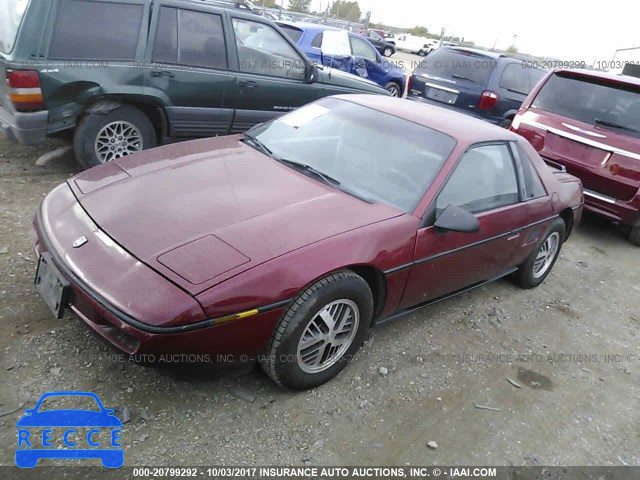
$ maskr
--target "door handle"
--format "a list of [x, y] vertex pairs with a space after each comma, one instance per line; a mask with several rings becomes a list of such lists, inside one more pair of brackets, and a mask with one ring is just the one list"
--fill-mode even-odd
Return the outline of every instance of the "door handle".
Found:
[[175, 78], [175, 76], [172, 72], [168, 71], [151, 71], [151, 77], [158, 78], [164, 77], [169, 78]]
[[258, 86], [257, 82], [250, 80], [242, 80], [238, 82], [238, 83], [240, 87], [253, 89], [258, 87]]

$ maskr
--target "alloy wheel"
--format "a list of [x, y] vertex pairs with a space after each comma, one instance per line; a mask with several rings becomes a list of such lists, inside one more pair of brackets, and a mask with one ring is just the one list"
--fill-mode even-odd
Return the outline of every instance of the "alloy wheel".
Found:
[[533, 267], [533, 277], [537, 279], [543, 276], [550, 268], [557, 254], [560, 243], [560, 236], [558, 232], [553, 232], [543, 243], [538, 251]]
[[302, 371], [312, 374], [323, 372], [336, 364], [350, 347], [357, 333], [360, 320], [360, 313], [358, 307], [353, 301], [346, 299], [341, 299], [329, 303], [313, 316], [305, 328], [304, 332], [299, 341], [297, 352], [297, 364]]
[[95, 145], [95, 153], [102, 164], [143, 150], [143, 141], [141, 132], [136, 125], [126, 121], [115, 121], [104, 126], [99, 132], [96, 138]]

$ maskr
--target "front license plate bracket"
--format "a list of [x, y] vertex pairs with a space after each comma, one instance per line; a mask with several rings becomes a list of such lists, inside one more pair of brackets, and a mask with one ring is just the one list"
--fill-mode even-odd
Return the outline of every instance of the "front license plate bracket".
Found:
[[70, 291], [70, 284], [63, 276], [53, 262], [50, 252], [43, 252], [39, 258], [34, 283], [36, 289], [50, 309], [56, 318], [60, 319], [64, 316], [64, 311], [68, 303]]

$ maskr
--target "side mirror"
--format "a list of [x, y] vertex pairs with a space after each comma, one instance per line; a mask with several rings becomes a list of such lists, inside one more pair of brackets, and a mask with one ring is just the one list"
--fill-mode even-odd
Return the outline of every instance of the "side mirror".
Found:
[[311, 63], [310, 62], [307, 66], [306, 73], [306, 77], [305, 79], [306, 83], [314, 83], [317, 81], [318, 77], [318, 68], [315, 64]]
[[472, 214], [466, 210], [456, 205], [450, 205], [443, 210], [435, 221], [434, 226], [439, 229], [445, 231], [452, 231], [466, 233], [475, 233], [479, 232], [479, 223], [477, 218]]

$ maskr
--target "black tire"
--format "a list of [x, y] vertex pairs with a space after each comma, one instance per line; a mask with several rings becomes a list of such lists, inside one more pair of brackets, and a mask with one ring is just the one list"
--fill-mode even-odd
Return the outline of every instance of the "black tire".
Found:
[[390, 57], [395, 53], [392, 48], [388, 47], [384, 49], [382, 54], [383, 54], [384, 57]]
[[509, 129], [512, 123], [512, 118], [506, 118], [508, 119], [504, 119], [500, 124], [501, 127], [507, 129]]
[[[349, 363], [366, 338], [370, 325], [373, 312], [373, 296], [367, 283], [361, 277], [350, 271], [340, 271], [324, 277], [303, 291], [293, 302], [284, 314], [274, 332], [266, 352], [260, 359], [260, 365], [267, 375], [282, 387], [294, 390], [305, 390], [321, 385], [333, 378]], [[345, 299], [350, 301], [357, 306], [360, 317], [356, 332], [350, 345], [334, 364], [325, 370], [315, 373], [310, 373], [303, 371], [297, 358], [299, 342], [311, 322], [323, 308], [333, 302]]]
[[98, 134], [104, 127], [114, 122], [122, 121], [127, 122], [135, 126], [140, 133], [142, 144], [141, 150], [147, 149], [156, 146], [157, 142], [156, 135], [153, 125], [146, 115], [139, 110], [131, 106], [123, 105], [105, 114], [99, 113], [90, 113], [82, 117], [74, 133], [74, 149], [76, 157], [81, 166], [85, 168], [90, 168], [104, 163], [97, 155], [95, 149], [95, 145]]
[[[557, 218], [553, 222], [545, 235], [525, 262], [520, 265], [517, 271], [513, 274], [512, 278], [519, 287], [527, 289], [534, 288], [542, 284], [553, 268], [561, 250], [562, 244], [565, 238], [565, 233], [566, 227], [564, 222], [561, 218]], [[553, 258], [542, 274], [536, 275], [535, 268], [536, 260], [546, 242], [551, 236], [556, 236], [558, 242], [557, 249]]]
[[418, 51], [418, 55], [422, 57], [425, 57], [427, 55], [427, 51], [422, 49]]
[[385, 85], [384, 89], [391, 93], [391, 96], [398, 97], [398, 98], [402, 97], [403, 94], [402, 89], [397, 83], [393, 82], [390, 82]]
[[635, 226], [630, 229], [628, 236], [628, 240], [633, 244], [637, 246], [640, 246], [640, 226]]

